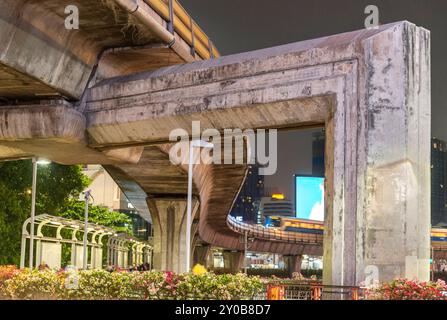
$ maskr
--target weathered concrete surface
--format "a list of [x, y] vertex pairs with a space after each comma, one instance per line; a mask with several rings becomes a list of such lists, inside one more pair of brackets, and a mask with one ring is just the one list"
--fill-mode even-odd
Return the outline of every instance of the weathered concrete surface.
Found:
[[[325, 254], [325, 281], [334, 284], [352, 284], [361, 282], [365, 276], [365, 268], [369, 265], [377, 266], [382, 280], [405, 275], [428, 279], [429, 233], [429, 185], [430, 83], [429, 35], [427, 31], [405, 22], [380, 27], [375, 30], [365, 30], [196, 63], [104, 81], [90, 90], [86, 104], [88, 130], [94, 146], [100, 147], [105, 145], [126, 146], [140, 143], [163, 141], [173, 126], [189, 131], [191, 120], [200, 120], [202, 128], [228, 128], [293, 127], [321, 123], [327, 127], [327, 161], [326, 165], [327, 215]], [[203, 211], [199, 231], [204, 240], [217, 245], [236, 245], [223, 230], [215, 227], [215, 221], [223, 219], [227, 212], [214, 213]], [[418, 270], [412, 260], [408, 256], [419, 259]], [[235, 185], [235, 180], [226, 183]]]
[[283, 257], [284, 259], [285, 264], [287, 271], [288, 269], [289, 277], [293, 278], [294, 274], [301, 273], [302, 256], [300, 255], [291, 255], [293, 256], [288, 255]]
[[224, 268], [227, 270], [232, 273], [237, 273], [241, 271], [241, 270], [244, 266], [244, 252], [240, 251], [231, 251], [225, 250], [224, 252], [223, 250]]
[[8, 159], [37, 156], [50, 159], [57, 162], [66, 164], [89, 163], [98, 163], [107, 164], [133, 162], [137, 162], [143, 150], [139, 147], [133, 147], [101, 152], [92, 148], [88, 147], [88, 138], [86, 132], [86, 120], [84, 115], [62, 100], [49, 100], [30, 105], [5, 106], [0, 108], [0, 131], [1, 141], [0, 150], [1, 158]]
[[211, 246], [208, 244], [203, 244], [205, 245], [194, 246], [193, 257], [193, 265], [200, 264], [206, 267], [207, 265], [207, 260], [210, 252]]
[[[148, 197], [148, 206], [152, 216], [152, 221], [154, 229], [153, 255], [153, 260], [154, 268], [158, 270], [173, 271], [179, 273], [186, 272], [186, 259], [192, 259], [191, 255], [186, 253], [186, 215], [187, 203], [185, 198], [170, 198], [168, 197], [158, 198]], [[194, 217], [198, 211], [199, 202], [195, 199], [192, 206], [192, 217]]]
[[[46, 97], [61, 96], [76, 100], [80, 99], [90, 79], [96, 80], [140, 71], [149, 70], [180, 63], [195, 61], [199, 58], [191, 56], [189, 46], [175, 33], [175, 45], [169, 46], [155, 30], [148, 27], [145, 20], [151, 19], [166, 31], [166, 22], [143, 1], [139, 1], [139, 11], [145, 12], [146, 18], [137, 17], [121, 5], [136, 6], [136, 2], [131, 0], [114, 1], [66, 0], [0, 0], [0, 97], [10, 100], [17, 99], [35, 99], [39, 96]], [[81, 27], [77, 30], [69, 30], [65, 28], [64, 23], [67, 16], [64, 12], [66, 5], [76, 5], [79, 9]]]
[[[428, 279], [429, 236], [430, 98], [430, 45], [428, 32], [407, 22], [399, 22], [371, 30], [364, 30], [195, 63], [105, 80], [90, 88], [79, 109], [85, 111], [89, 147], [103, 151], [115, 148], [138, 147], [153, 143], [166, 143], [172, 128], [183, 128], [190, 133], [192, 120], [200, 120], [202, 129], [286, 127], [299, 127], [320, 124], [326, 126], [326, 224], [325, 229], [324, 282], [334, 284], [356, 285], [365, 279], [367, 266], [378, 267], [380, 280], [388, 280], [397, 276], [418, 277], [423, 280]], [[239, 235], [231, 231], [224, 222], [245, 175], [245, 167], [241, 165], [213, 166], [195, 166], [195, 184], [200, 197], [200, 212], [199, 233], [203, 240], [217, 246], [241, 250]], [[280, 250], [289, 254], [302, 254], [283, 241], [259, 243], [259, 251]], [[163, 146], [157, 146], [161, 151], [168, 152]]]

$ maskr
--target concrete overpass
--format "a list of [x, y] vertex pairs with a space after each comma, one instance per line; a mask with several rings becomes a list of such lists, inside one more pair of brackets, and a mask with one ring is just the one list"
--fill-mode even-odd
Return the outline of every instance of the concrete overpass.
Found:
[[[208, 40], [208, 49], [194, 55], [194, 46], [180, 25], [174, 23], [182, 16], [178, 8], [171, 27], [154, 1], [69, 1], [79, 6], [81, 19], [80, 30], [63, 30], [65, 1], [0, 1], [0, 42], [6, 44], [0, 53], [2, 69], [0, 92], [3, 102], [0, 111], [0, 155], [3, 159], [42, 156], [61, 163], [100, 163], [108, 170], [144, 217], [151, 215], [155, 228], [156, 266], [179, 271], [185, 258], [183, 244], [186, 183], [185, 167], [171, 165], [167, 156], [172, 144], [168, 139], [170, 130], [181, 127], [190, 133], [192, 120], [200, 120], [203, 129], [248, 128], [297, 128], [324, 124], [327, 136], [326, 189], [327, 218], [324, 249], [325, 279], [327, 283], [350, 285], [361, 282], [369, 265], [377, 266], [382, 280], [398, 276], [428, 278], [428, 262], [430, 251], [429, 167], [430, 159], [430, 44], [428, 32], [405, 21], [380, 27], [209, 60], [200, 60], [219, 55]], [[243, 249], [239, 234], [229, 228], [226, 218], [246, 174], [246, 164], [196, 165], [194, 169], [195, 218], [193, 227], [203, 242], [235, 250]], [[255, 240], [252, 250], [295, 255], [302, 253], [304, 246], [284, 241], [267, 241]], [[183, 62], [189, 63], [161, 68]]]

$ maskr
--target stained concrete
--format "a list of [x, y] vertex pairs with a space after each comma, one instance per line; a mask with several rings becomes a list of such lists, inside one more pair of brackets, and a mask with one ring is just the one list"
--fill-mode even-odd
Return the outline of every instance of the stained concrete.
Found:
[[[187, 203], [184, 198], [165, 197], [159, 198], [150, 197], [147, 199], [149, 208], [152, 216], [152, 221], [154, 230], [153, 263], [154, 268], [158, 270], [171, 271], [181, 273], [186, 271], [186, 259], [190, 259], [190, 263], [192, 263], [192, 254], [186, 252], [186, 226]], [[192, 210], [192, 216], [193, 218], [198, 210], [199, 201], [193, 199]]]
[[[0, 0], [0, 97], [9, 101], [61, 97], [73, 100], [79, 100], [88, 85], [105, 78], [137, 72], [151, 70], [170, 65], [199, 60], [198, 56], [191, 56], [189, 45], [175, 32], [175, 45], [169, 45], [155, 30], [148, 27], [145, 22], [125, 9], [121, 4], [135, 5], [136, 1], [128, 0], [121, 1], [109, 0], [105, 1], [77, 0]], [[67, 5], [75, 5], [79, 10], [80, 21], [78, 30], [66, 29], [64, 25], [67, 15], [64, 11]], [[139, 1], [139, 9], [159, 25], [161, 29], [166, 30], [167, 24], [145, 1]]]
[[[89, 89], [80, 105], [86, 120], [87, 147], [101, 152], [115, 148], [141, 147], [150, 144], [166, 144], [170, 131], [174, 128], [190, 130], [191, 120], [200, 120], [202, 128], [293, 128], [321, 125], [326, 126], [326, 212], [324, 254], [324, 283], [356, 285], [364, 280], [366, 268], [371, 265], [378, 267], [380, 280], [389, 280], [397, 276], [417, 277], [426, 281], [429, 275], [430, 219], [430, 40], [428, 31], [407, 22], [399, 22], [381, 27], [296, 43], [262, 50], [109, 79], [96, 84]], [[245, 177], [246, 168], [242, 165], [196, 167], [194, 181], [200, 197], [200, 218], [198, 231], [202, 240], [217, 246], [241, 250], [239, 235], [226, 226], [226, 217]], [[261, 251], [299, 251], [283, 241], [255, 241], [254, 246]], [[16, 137], [33, 145], [34, 139], [17, 130]], [[33, 151], [22, 144], [18, 150], [23, 153]], [[9, 136], [0, 131], [0, 141], [8, 140]], [[8, 145], [8, 152], [13, 153], [15, 145]], [[21, 111], [25, 113], [30, 109], [23, 105]], [[61, 121], [54, 121], [53, 126], [61, 125]], [[166, 153], [166, 147], [157, 146]]]
[[293, 276], [297, 274], [301, 274], [302, 255], [295, 255], [289, 256], [291, 255], [285, 255], [287, 256], [283, 256], [285, 264], [285, 266], [288, 272], [289, 277], [293, 279]]

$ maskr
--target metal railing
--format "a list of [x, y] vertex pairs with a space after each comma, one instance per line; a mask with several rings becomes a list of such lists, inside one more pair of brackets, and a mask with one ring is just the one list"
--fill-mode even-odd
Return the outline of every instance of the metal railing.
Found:
[[227, 218], [227, 225], [234, 231], [243, 234], [248, 231], [248, 237], [253, 237], [259, 239], [284, 242], [306, 244], [322, 245], [323, 241], [323, 235], [319, 234], [305, 233], [296, 232], [280, 230], [275, 228], [267, 228], [261, 225], [250, 224], [238, 221], [232, 216], [228, 215]]
[[218, 57], [220, 55], [217, 49], [213, 44], [211, 40], [180, 4], [177, 0], [144, 0], [149, 6], [161, 16], [164, 20], [168, 22], [168, 30], [173, 33], [175, 31], [191, 48], [191, 52], [194, 56], [195, 52], [203, 59], [208, 59]]
[[[269, 300], [273, 299], [286, 300], [360, 300], [364, 298], [364, 289], [356, 286], [346, 286], [324, 285], [317, 281], [316, 282], [308, 281], [273, 281], [266, 284], [263, 291], [254, 297], [254, 300]], [[271, 291], [274, 289], [278, 289], [280, 293], [276, 298], [272, 298]]]

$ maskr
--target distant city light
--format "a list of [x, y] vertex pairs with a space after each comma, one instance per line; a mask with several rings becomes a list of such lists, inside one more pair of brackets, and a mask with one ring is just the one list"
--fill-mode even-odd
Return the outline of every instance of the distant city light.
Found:
[[284, 200], [285, 198], [284, 194], [279, 194], [273, 193], [275, 194], [272, 194], [271, 198], [273, 199], [280, 200]]

